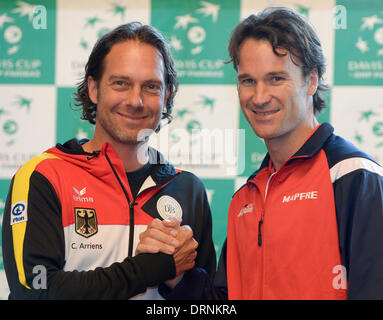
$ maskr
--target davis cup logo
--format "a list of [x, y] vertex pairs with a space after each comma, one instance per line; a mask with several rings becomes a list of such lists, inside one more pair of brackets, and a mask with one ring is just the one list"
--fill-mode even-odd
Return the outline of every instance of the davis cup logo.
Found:
[[382, 85], [383, 73], [383, 66], [382, 62], [383, 52], [383, 15], [381, 1], [370, 1], [368, 6], [361, 10], [360, 1], [356, 0], [342, 1], [347, 9], [347, 29], [336, 30], [335, 55], [335, 64], [334, 83], [337, 85], [366, 85], [377, 86]]
[[181, 8], [178, 0], [162, 0], [151, 2], [153, 12], [161, 12], [161, 14], [156, 14], [151, 17], [151, 24], [163, 32], [168, 39], [174, 56], [174, 61], [178, 76], [184, 83], [192, 84], [197, 83], [232, 83], [235, 76], [233, 68], [224, 62], [227, 57], [227, 40], [230, 35], [230, 32], [238, 22], [240, 9], [240, 1], [225, 0], [215, 1], [205, 1], [195, 0], [189, 1]]
[[[50, 8], [56, 4], [49, 0], [39, 0], [39, 4], [31, 3], [28, 1], [8, 0], [2, 2], [3, 6], [0, 6], [0, 83], [37, 83], [53, 83], [54, 79], [54, 75], [51, 71], [54, 66], [54, 45], [55, 27], [52, 25], [53, 21], [52, 10], [47, 10], [46, 4]], [[44, 48], [44, 50], [37, 50], [34, 48]], [[48, 29], [48, 20], [50, 24]]]
[[160, 197], [157, 202], [157, 210], [159, 214], [162, 218], [166, 220], [167, 219], [175, 218], [179, 220], [182, 220], [182, 209], [179, 203], [174, 198], [170, 196], [164, 195], [164, 196]]

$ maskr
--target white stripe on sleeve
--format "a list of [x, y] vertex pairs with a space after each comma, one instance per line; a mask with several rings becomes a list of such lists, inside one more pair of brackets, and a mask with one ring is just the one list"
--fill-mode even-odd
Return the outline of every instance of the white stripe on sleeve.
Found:
[[349, 173], [359, 169], [363, 169], [383, 176], [383, 168], [374, 162], [368, 159], [359, 157], [354, 157], [356, 158], [351, 158], [343, 160], [339, 162], [330, 169], [330, 173], [332, 182], [333, 183], [338, 179]]

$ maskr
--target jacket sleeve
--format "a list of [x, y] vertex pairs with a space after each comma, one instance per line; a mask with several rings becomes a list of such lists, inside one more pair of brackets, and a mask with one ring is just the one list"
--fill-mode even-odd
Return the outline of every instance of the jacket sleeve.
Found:
[[201, 199], [197, 201], [195, 214], [198, 215], [195, 219], [195, 225], [193, 229], [195, 239], [200, 244], [197, 250], [198, 254], [196, 260], [196, 267], [202, 268], [206, 270], [206, 271], [212, 279], [215, 276], [217, 260], [216, 262], [216, 253], [212, 237], [212, 217], [210, 207], [206, 193], [205, 189], [202, 185]]
[[204, 269], [196, 267], [185, 273], [181, 281], [173, 289], [169, 289], [166, 285], [162, 285], [158, 288], [160, 293], [166, 300], [227, 300], [228, 296], [226, 273], [226, 240], [222, 249], [217, 271], [213, 281], [208, 273]]
[[[382, 175], [383, 171], [381, 167], [369, 160], [363, 160], [360, 166], [336, 179], [333, 183], [339, 234], [339, 241], [342, 261], [347, 273], [347, 279], [348, 299], [383, 299], [383, 193], [383, 179]], [[368, 168], [363, 164], [368, 162]]]
[[[199, 244], [195, 268], [185, 273], [182, 279], [175, 288], [170, 289], [164, 284], [159, 287], [159, 292], [165, 299], [172, 300], [208, 300], [225, 299], [225, 288], [222, 293], [220, 287], [216, 288], [213, 281], [217, 277], [216, 272], [217, 263], [215, 250], [212, 238], [212, 217], [210, 208], [204, 185], [199, 179], [192, 175], [195, 184], [193, 188], [190, 188], [189, 196], [193, 201], [188, 200], [194, 204], [194, 223], [191, 223], [192, 220], [186, 220], [185, 223], [191, 226], [194, 233], [194, 237]], [[226, 277], [225, 271], [226, 259], [226, 242], [223, 248], [219, 265], [224, 265], [223, 269], [217, 268], [220, 276]]]
[[[127, 299], [137, 294], [145, 291], [147, 287], [156, 285], [175, 276], [175, 268], [172, 256], [161, 254], [141, 254], [104, 268], [100, 267], [90, 271], [64, 271], [65, 259], [65, 242], [61, 216], [61, 206], [58, 197], [49, 181], [42, 175], [35, 171], [30, 177], [29, 181], [25, 181], [16, 175], [12, 180], [5, 207], [3, 219], [3, 260], [10, 291], [10, 299]], [[27, 194], [24, 199], [19, 196], [23, 194]], [[162, 266], [157, 268], [152, 268], [153, 265]], [[15, 182], [16, 178], [21, 179]], [[25, 191], [25, 186], [29, 187]]]

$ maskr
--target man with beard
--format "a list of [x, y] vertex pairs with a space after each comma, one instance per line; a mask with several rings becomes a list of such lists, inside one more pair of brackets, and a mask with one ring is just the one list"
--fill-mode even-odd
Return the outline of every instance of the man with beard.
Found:
[[[163, 120], [170, 121], [174, 98], [178, 84], [169, 47], [159, 32], [152, 27], [134, 22], [118, 27], [101, 38], [94, 47], [85, 69], [85, 75], [76, 92], [76, 102], [82, 109], [83, 118], [96, 126], [91, 140], [73, 139], [48, 150], [27, 162], [13, 177], [4, 212], [3, 227], [3, 259], [10, 290], [10, 299], [162, 299], [157, 289], [162, 282], [172, 287], [192, 267], [203, 268], [213, 277], [216, 261], [212, 237], [211, 214], [204, 186], [193, 174], [176, 169], [158, 152], [148, 146], [148, 133], [158, 131]], [[159, 224], [174, 236], [173, 244], [165, 249], [134, 255], [140, 234], [150, 224]]]

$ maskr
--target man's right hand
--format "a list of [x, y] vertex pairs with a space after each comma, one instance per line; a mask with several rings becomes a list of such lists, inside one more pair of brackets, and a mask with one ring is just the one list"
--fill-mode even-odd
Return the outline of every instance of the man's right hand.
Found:
[[173, 256], [175, 262], [176, 270], [176, 277], [193, 268], [195, 264], [195, 260], [197, 256], [198, 243], [193, 237], [193, 232], [189, 225], [184, 225], [179, 228], [179, 231], [176, 239], [180, 242], [180, 245], [177, 247]]
[[161, 252], [167, 254], [173, 254], [173, 256], [176, 268], [176, 277], [184, 273], [184, 272], [193, 268], [195, 264], [195, 259], [197, 255], [196, 249], [197, 251], [198, 244], [193, 237], [193, 232], [190, 227], [186, 225], [180, 226], [180, 221], [174, 219], [161, 221], [155, 218], [148, 226], [146, 230], [139, 237], [140, 241], [136, 250], [136, 254], [143, 253], [154, 253]]

